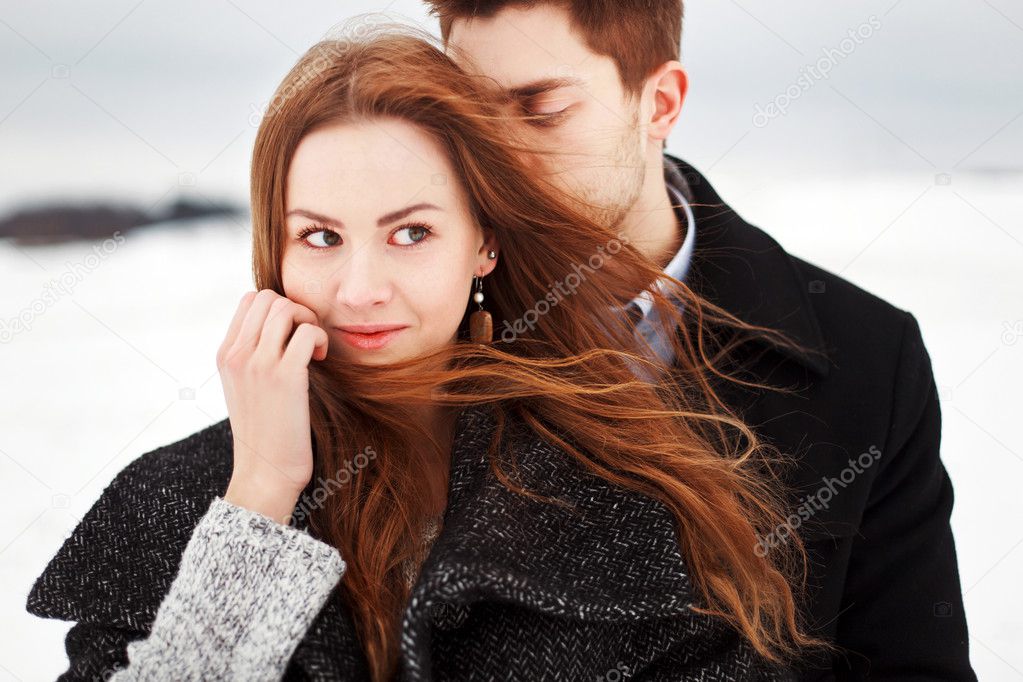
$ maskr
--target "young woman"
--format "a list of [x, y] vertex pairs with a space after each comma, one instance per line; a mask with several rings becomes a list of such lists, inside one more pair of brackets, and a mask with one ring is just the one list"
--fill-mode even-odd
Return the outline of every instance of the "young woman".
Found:
[[[257, 291], [244, 295], [217, 356], [230, 416], [228, 420], [138, 459], [119, 474], [37, 582], [28, 601], [32, 613], [78, 620], [68, 636], [69, 677], [265, 679], [787, 679], [789, 662], [821, 643], [805, 634], [798, 616], [799, 538], [763, 551], [760, 539], [785, 523], [772, 463], [779, 458], [719, 401], [712, 387], [719, 361], [744, 335], [773, 333], [744, 324], [698, 299], [606, 226], [592, 223], [539, 175], [513, 133], [508, 105], [423, 38], [388, 29], [356, 40], [327, 40], [311, 48], [282, 82], [259, 128], [252, 162], [253, 265]], [[622, 306], [646, 290], [675, 344], [676, 365], [662, 366], [632, 331]], [[97, 596], [95, 582], [114, 593]]]

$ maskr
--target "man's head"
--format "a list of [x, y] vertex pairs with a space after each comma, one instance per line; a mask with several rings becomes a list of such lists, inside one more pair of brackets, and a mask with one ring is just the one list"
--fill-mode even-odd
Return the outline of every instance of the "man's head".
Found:
[[664, 142], [674, 125], [687, 89], [687, 77], [678, 60], [683, 11], [682, 0], [491, 0], [425, 0], [433, 13], [439, 18], [442, 36], [452, 58], [468, 71], [490, 77], [509, 94], [522, 112], [540, 115], [525, 130], [527, 141], [546, 154], [539, 160], [561, 187], [584, 202], [590, 213], [609, 226], [633, 223], [665, 201], [661, 164]]

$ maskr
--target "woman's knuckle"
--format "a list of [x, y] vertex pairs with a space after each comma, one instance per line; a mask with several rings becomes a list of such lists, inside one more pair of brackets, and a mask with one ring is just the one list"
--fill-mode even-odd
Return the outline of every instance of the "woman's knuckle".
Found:
[[236, 373], [243, 369], [246, 359], [238, 347], [232, 347], [227, 353], [224, 358], [223, 365], [230, 372]]

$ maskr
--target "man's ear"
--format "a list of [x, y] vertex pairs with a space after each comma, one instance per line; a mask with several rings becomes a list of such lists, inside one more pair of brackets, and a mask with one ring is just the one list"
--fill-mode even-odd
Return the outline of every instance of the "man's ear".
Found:
[[688, 89], [688, 76], [682, 64], [675, 60], [664, 62], [648, 79], [646, 89], [649, 94], [643, 101], [648, 102], [648, 111], [643, 114], [648, 122], [648, 135], [651, 140], [665, 141], [672, 131], [679, 117]]

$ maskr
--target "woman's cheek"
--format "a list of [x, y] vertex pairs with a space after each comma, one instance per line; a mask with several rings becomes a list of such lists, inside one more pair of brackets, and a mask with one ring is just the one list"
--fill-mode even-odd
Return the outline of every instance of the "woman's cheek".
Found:
[[285, 259], [281, 274], [285, 296], [291, 300], [307, 307], [319, 314], [320, 302], [325, 294], [322, 283], [315, 275], [310, 273]]
[[296, 271], [291, 265], [289, 260], [285, 259], [282, 265], [281, 273], [282, 285], [286, 297], [294, 301], [299, 302], [302, 297], [302, 288], [300, 284], [296, 279]]

